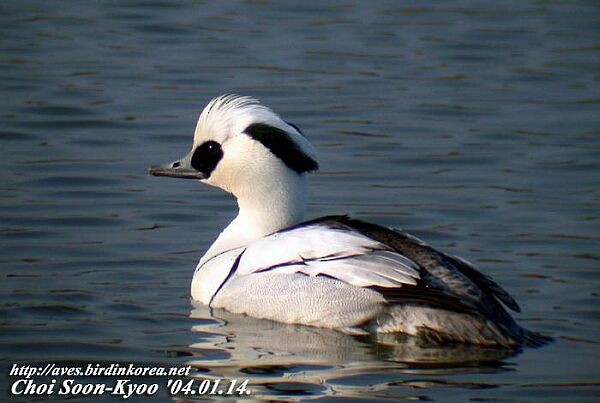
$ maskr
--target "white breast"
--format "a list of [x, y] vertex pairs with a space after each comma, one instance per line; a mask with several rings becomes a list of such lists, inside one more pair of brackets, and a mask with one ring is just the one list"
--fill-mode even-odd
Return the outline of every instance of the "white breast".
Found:
[[191, 287], [191, 295], [193, 300], [198, 301], [204, 304], [208, 305], [212, 298], [223, 284], [230, 273], [230, 271], [239, 255], [245, 248], [237, 248], [217, 255], [205, 261], [202, 259], [199, 263], [195, 271]]

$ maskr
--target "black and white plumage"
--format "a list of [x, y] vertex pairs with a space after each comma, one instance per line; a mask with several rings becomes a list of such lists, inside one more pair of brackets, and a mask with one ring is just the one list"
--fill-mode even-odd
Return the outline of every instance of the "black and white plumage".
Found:
[[344, 216], [329, 216], [304, 222], [307, 197], [307, 173], [318, 168], [315, 150], [297, 127], [288, 123], [252, 98], [227, 95], [213, 99], [200, 115], [191, 152], [179, 161], [150, 169], [149, 174], [196, 179], [221, 188], [237, 197], [239, 214], [220, 235], [199, 262], [192, 283], [192, 298], [209, 306], [247, 315], [292, 324], [300, 324], [332, 328], [355, 333], [373, 332], [386, 333], [400, 332], [419, 337], [428, 342], [456, 342], [500, 347], [538, 346], [548, 342], [548, 338], [521, 328], [507, 312], [505, 307], [518, 312], [520, 308], [511, 296], [496, 283], [463, 260], [443, 253], [407, 234]]

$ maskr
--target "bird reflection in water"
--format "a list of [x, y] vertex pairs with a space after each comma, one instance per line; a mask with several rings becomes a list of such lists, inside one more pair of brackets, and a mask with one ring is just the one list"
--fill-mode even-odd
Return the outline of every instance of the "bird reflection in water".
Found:
[[[353, 389], [357, 396], [368, 396], [367, 392], [339, 382], [342, 378], [367, 376], [372, 379], [375, 374], [381, 374], [381, 381], [370, 385], [368, 390], [384, 390], [392, 384], [415, 388], [434, 386], [447, 386], [449, 380], [415, 380], [413, 375], [453, 375], [475, 373], [493, 373], [513, 370], [504, 360], [519, 353], [520, 349], [485, 348], [460, 344], [450, 345], [428, 345], [416, 338], [399, 334], [385, 334], [353, 335], [330, 329], [298, 325], [288, 325], [231, 313], [221, 309], [211, 309], [201, 304], [195, 304], [190, 316], [196, 323], [191, 330], [198, 335], [198, 341], [190, 346], [193, 357], [189, 363], [198, 370], [197, 377], [220, 379], [249, 379], [254, 392], [263, 396], [272, 394], [272, 384], [293, 382], [295, 389], [310, 389], [307, 394], [328, 395], [340, 392], [340, 388], [344, 388], [344, 395], [348, 397], [348, 388]], [[468, 384], [469, 388], [496, 387], [492, 385]], [[274, 397], [281, 397], [282, 390], [278, 389]]]

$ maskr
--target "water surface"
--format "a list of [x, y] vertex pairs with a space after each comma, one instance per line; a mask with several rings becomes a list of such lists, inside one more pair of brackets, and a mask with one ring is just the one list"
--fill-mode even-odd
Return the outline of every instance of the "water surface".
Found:
[[[511, 1], [503, 3], [354, 1], [308, 2], [126, 1], [64, 2], [20, 1], [0, 4], [0, 278], [0, 360], [3, 377], [13, 362], [153, 362], [169, 365], [192, 363], [200, 376], [250, 378], [255, 395], [273, 399], [372, 400], [595, 400], [599, 393], [599, 244], [600, 134], [599, 130], [600, 8], [592, 1]], [[524, 309], [517, 317], [524, 326], [555, 336], [553, 345], [515, 355], [459, 349], [420, 350], [406, 343], [360, 339], [330, 331], [281, 325], [204, 310], [189, 303], [189, 286], [195, 263], [235, 212], [234, 201], [226, 194], [195, 183], [146, 177], [147, 166], [176, 159], [188, 151], [198, 113], [209, 99], [226, 91], [256, 96], [303, 130], [320, 152], [321, 170], [312, 177], [310, 216], [344, 213], [411, 232], [439, 248], [469, 259], [513, 293]]]

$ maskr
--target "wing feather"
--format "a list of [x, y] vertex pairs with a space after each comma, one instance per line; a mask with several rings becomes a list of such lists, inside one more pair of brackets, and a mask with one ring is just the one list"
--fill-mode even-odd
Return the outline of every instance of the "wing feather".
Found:
[[301, 273], [312, 276], [327, 276], [359, 287], [400, 287], [404, 285], [416, 285], [420, 278], [419, 267], [416, 263], [385, 245], [350, 228], [333, 228], [325, 225], [313, 224], [272, 234], [250, 245], [245, 251], [240, 261], [237, 271], [238, 276], [267, 271], [284, 274]]

